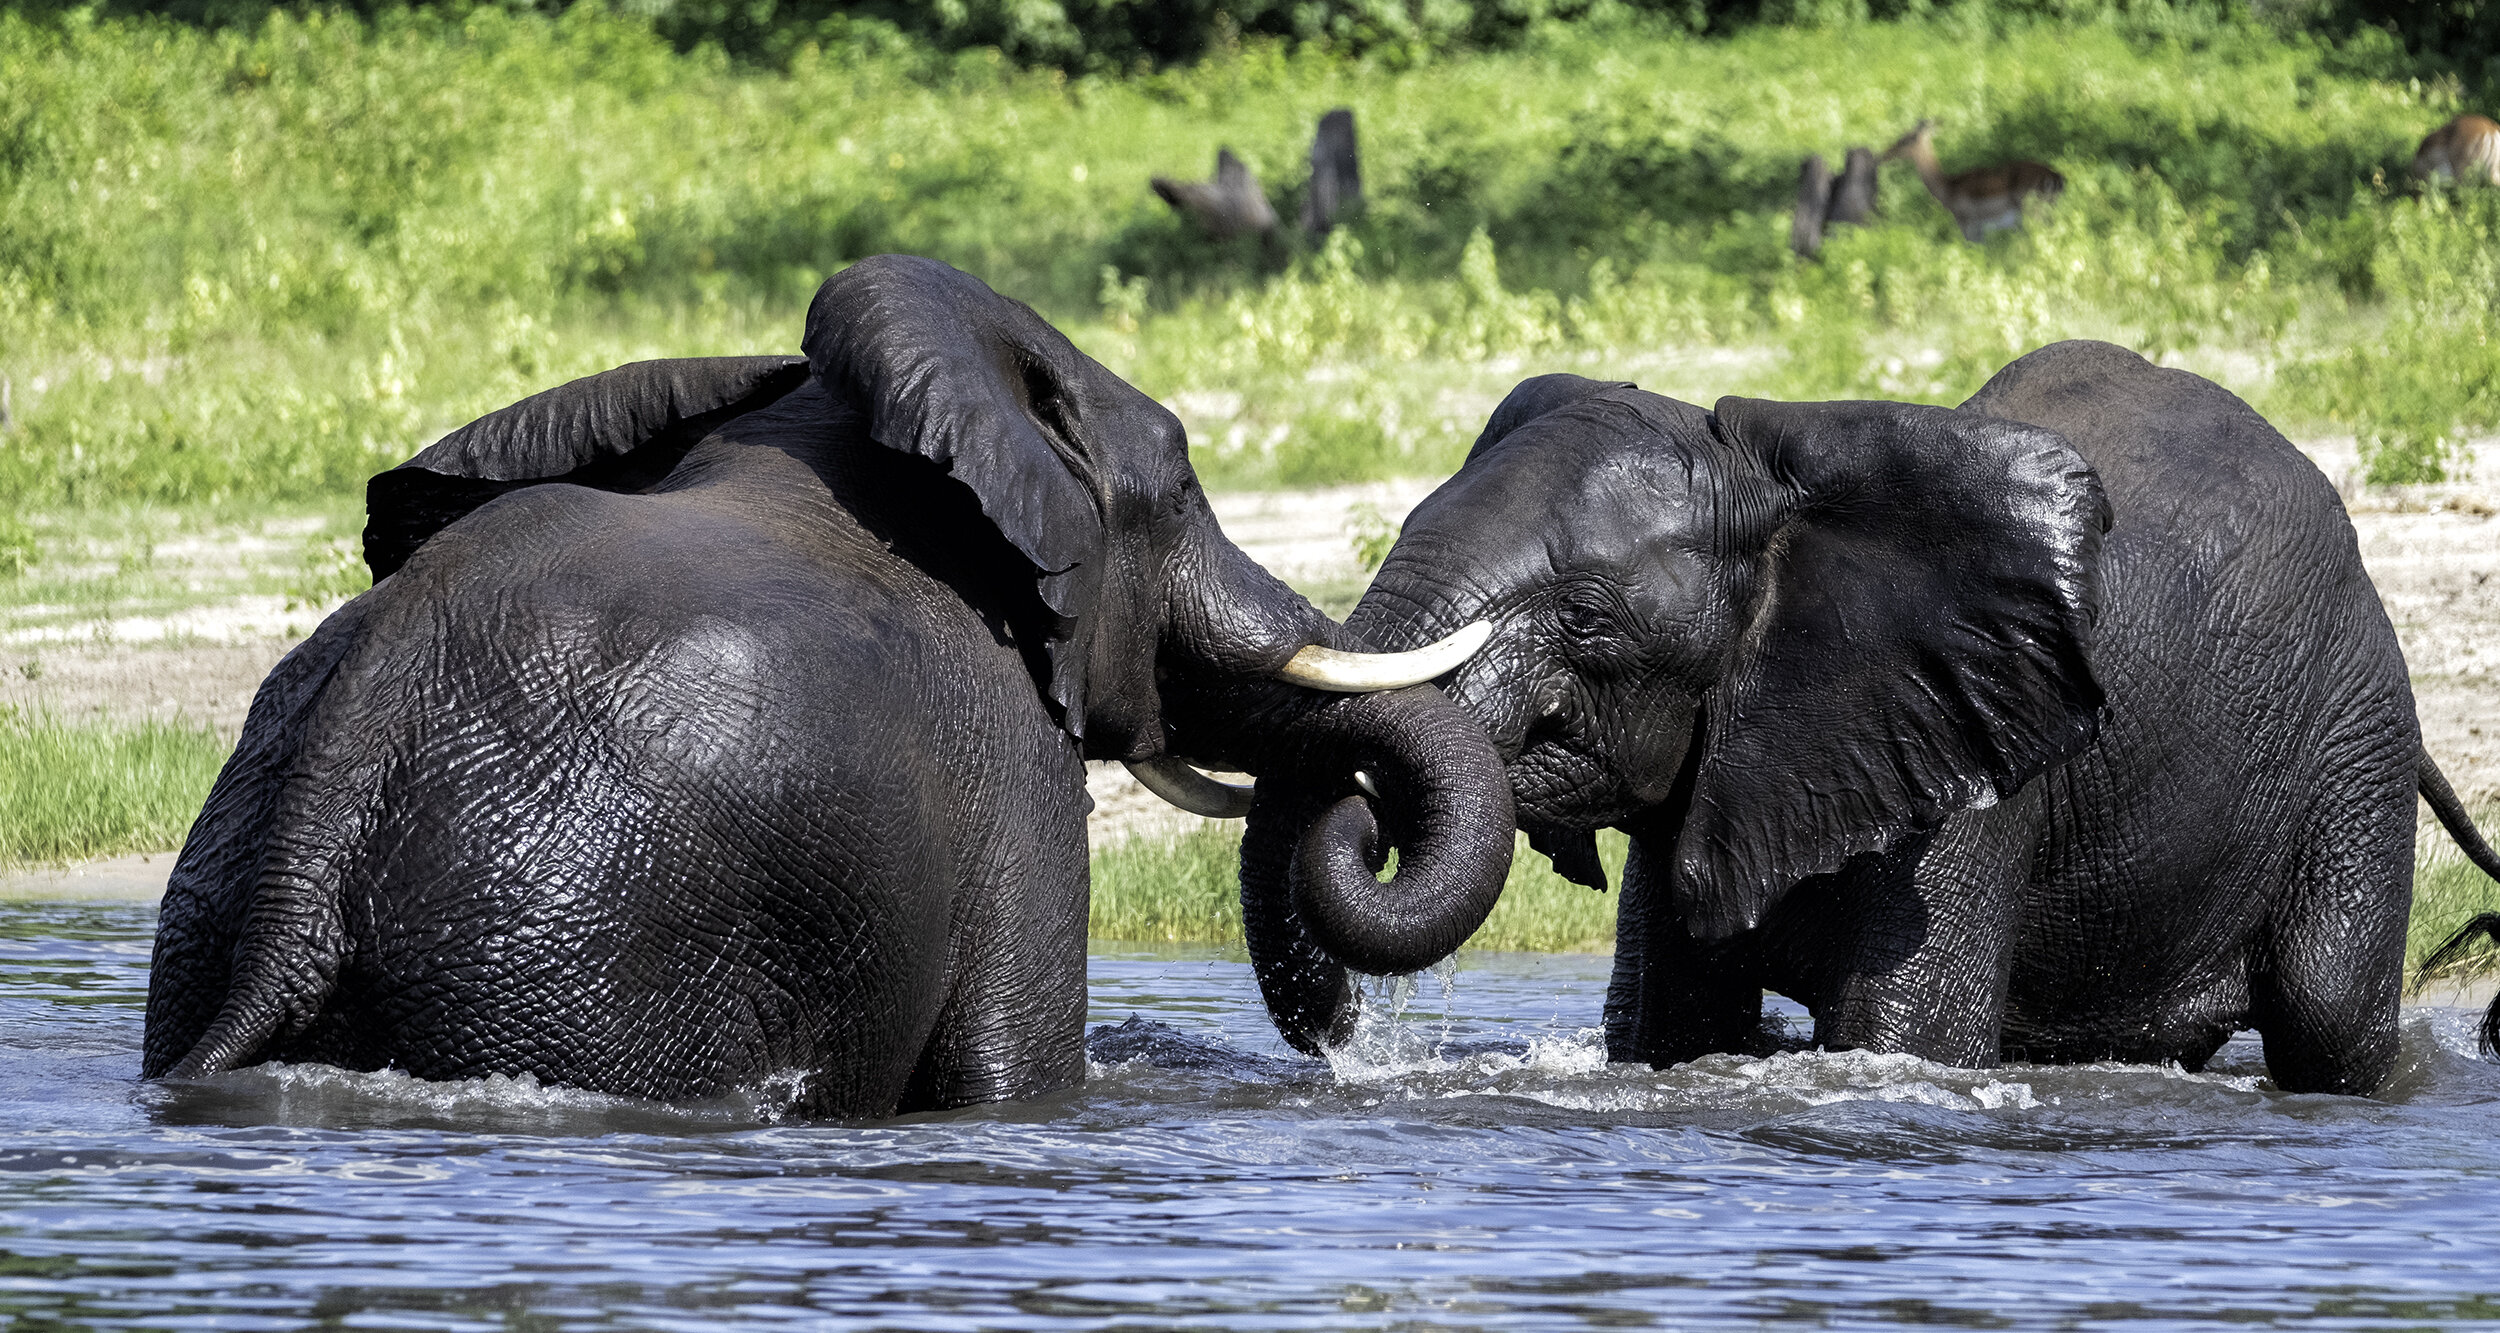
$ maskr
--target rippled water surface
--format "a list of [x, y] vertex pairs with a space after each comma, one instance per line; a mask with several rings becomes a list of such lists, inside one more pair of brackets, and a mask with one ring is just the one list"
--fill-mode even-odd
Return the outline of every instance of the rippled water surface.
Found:
[[304, 1067], [246, 1071], [195, 1089], [143, 1088], [135, 1079], [152, 911], [128, 906], [0, 905], [0, 1314], [24, 1326], [471, 1328], [1269, 1328], [1500, 1329], [1939, 1323], [1989, 1327], [2131, 1323], [2386, 1326], [2500, 1319], [2500, 1070], [2473, 1059], [2467, 1014], [2410, 1011], [2399, 1083], [2384, 1101], [2281, 1095], [2265, 1082], [2253, 1039], [2235, 1043], [2206, 1075], [2143, 1067], [1947, 1069], [1903, 1058], [1811, 1054], [1707, 1061], [1665, 1072], [1607, 1067], [1594, 1037], [1605, 960], [1487, 955], [1416, 987], [1402, 1020], [1369, 1023], [1360, 1056], [1330, 1066], [1292, 1056], [1271, 1033], [1244, 963], [1218, 952], [1097, 952], [1092, 965], [1095, 1070], [1084, 1088], [1045, 1102], [866, 1126], [775, 1123], [770, 1099], [673, 1109], [501, 1082], [446, 1085]]

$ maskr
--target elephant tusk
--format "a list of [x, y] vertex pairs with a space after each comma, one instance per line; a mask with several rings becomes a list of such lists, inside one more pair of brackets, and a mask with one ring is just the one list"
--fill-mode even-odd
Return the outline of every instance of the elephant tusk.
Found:
[[1395, 689], [1430, 681], [1460, 665], [1482, 648], [1493, 632], [1491, 622], [1478, 620], [1437, 642], [1418, 649], [1393, 653], [1353, 653], [1312, 645], [1300, 649], [1278, 674], [1287, 682], [1312, 688], [1343, 693], [1363, 693]]
[[1233, 819], [1246, 817], [1252, 806], [1254, 788], [1215, 780], [1182, 760], [1168, 757], [1125, 763], [1127, 770], [1152, 793], [1184, 811], [1210, 818]]
[[1368, 771], [1358, 770], [1353, 773], [1353, 782], [1360, 791], [1375, 802], [1383, 799], [1375, 781]]

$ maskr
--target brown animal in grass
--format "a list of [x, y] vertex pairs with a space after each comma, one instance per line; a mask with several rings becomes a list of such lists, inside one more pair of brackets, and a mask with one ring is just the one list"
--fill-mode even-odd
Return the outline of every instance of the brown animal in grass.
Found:
[[1883, 160], [1905, 159], [1912, 164], [1930, 192], [1954, 218], [1966, 240], [1976, 243], [1992, 232], [2019, 227], [2023, 223], [2025, 204], [2032, 200], [2052, 204], [2062, 193], [2066, 182], [2060, 173], [2038, 161], [2019, 160], [1946, 176], [1933, 147], [1934, 120], [1924, 119], [1883, 154]]
[[2421, 140], [2409, 172], [2417, 183], [2439, 178], [2453, 184], [2475, 183], [2500, 186], [2500, 124], [2482, 115], [2464, 114], [2454, 118]]

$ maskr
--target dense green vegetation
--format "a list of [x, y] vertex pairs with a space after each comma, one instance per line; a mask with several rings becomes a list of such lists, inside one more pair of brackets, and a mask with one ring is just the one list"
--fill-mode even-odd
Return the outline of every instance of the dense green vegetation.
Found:
[[[737, 64], [709, 45], [682, 55], [645, 22], [582, 6], [554, 19], [495, 11], [277, 14], [247, 26], [0, 14], [0, 373], [13, 381], [16, 431], [0, 454], [0, 509], [338, 498], [442, 429], [547, 384], [632, 357], [791, 348], [813, 284], [858, 255], [900, 249], [945, 257], [1042, 308], [1123, 373], [1183, 408], [1215, 484], [1285, 484], [1447, 468], [1510, 380], [1565, 365], [1706, 399], [1724, 392], [1959, 399], [2010, 356], [2059, 336], [2104, 335], [2217, 372], [2292, 427], [2360, 430], [2389, 478], [2424, 474], [2462, 434], [2499, 422], [2500, 199], [2408, 196], [2402, 171], [2415, 139], [2463, 105], [2383, 36], [2330, 43], [2165, 8], [2068, 24], [1925, 20], [1691, 37], [1662, 21], [1538, 26], [1511, 49], [1414, 63], [1250, 40], [1197, 63], [1123, 78], [1019, 68], [993, 51], [806, 44], [779, 67]], [[1818, 264], [1785, 251], [1785, 204], [1802, 154], [1886, 143], [1922, 114], [1939, 117], [1948, 167], [2019, 154], [2051, 160], [2070, 180], [2066, 200], [2022, 234], [1964, 245], [1902, 166], [1886, 168], [1880, 225], [1838, 231]], [[1235, 147], [1291, 212], [1313, 119], [1332, 104], [1357, 110], [1371, 212], [1324, 247], [1206, 244], [1144, 190], [1149, 174], [1203, 174], [1217, 144]]]
[[612, 6], [642, 17], [682, 51], [709, 44], [747, 61], [784, 65], [807, 46], [863, 46], [942, 53], [989, 46], [1020, 61], [1078, 71], [1124, 71], [1193, 61], [1243, 38], [1268, 38], [1411, 63], [1456, 51], [1510, 47], [1546, 34], [1557, 24], [1615, 24], [1636, 16], [1680, 33], [1721, 35], [1757, 25], [1818, 26], [1944, 16], [1963, 26], [2116, 17], [2185, 9], [2200, 15], [2229, 14], [2279, 28], [2346, 36], [2371, 28], [2403, 42], [2420, 72], [2500, 84], [2500, 5], [2490, 0], [2006, 0], [1429, 0], [880, 0], [312, 0], [20, 0], [20, 8], [167, 15], [195, 22], [250, 25], [276, 11], [328, 7], [364, 14], [415, 6], [458, 16], [477, 8], [556, 15], [579, 6]]

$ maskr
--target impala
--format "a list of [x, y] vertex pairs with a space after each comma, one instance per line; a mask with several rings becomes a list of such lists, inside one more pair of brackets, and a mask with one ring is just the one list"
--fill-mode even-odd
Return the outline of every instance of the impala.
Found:
[[2463, 113], [2422, 139], [2413, 160], [2410, 174], [2416, 182], [2425, 182], [2437, 176], [2453, 184], [2476, 182], [2500, 187], [2500, 123], [2483, 116]]
[[1946, 176], [1933, 149], [1934, 121], [1923, 119], [1883, 154], [1883, 160], [1905, 159], [1913, 165], [1928, 189], [1954, 218], [1966, 240], [1978, 243], [1987, 233], [2021, 226], [2025, 201], [2036, 198], [2045, 203], [2054, 202], [2064, 190], [2065, 180], [2056, 170], [2036, 161], [2020, 160]]

